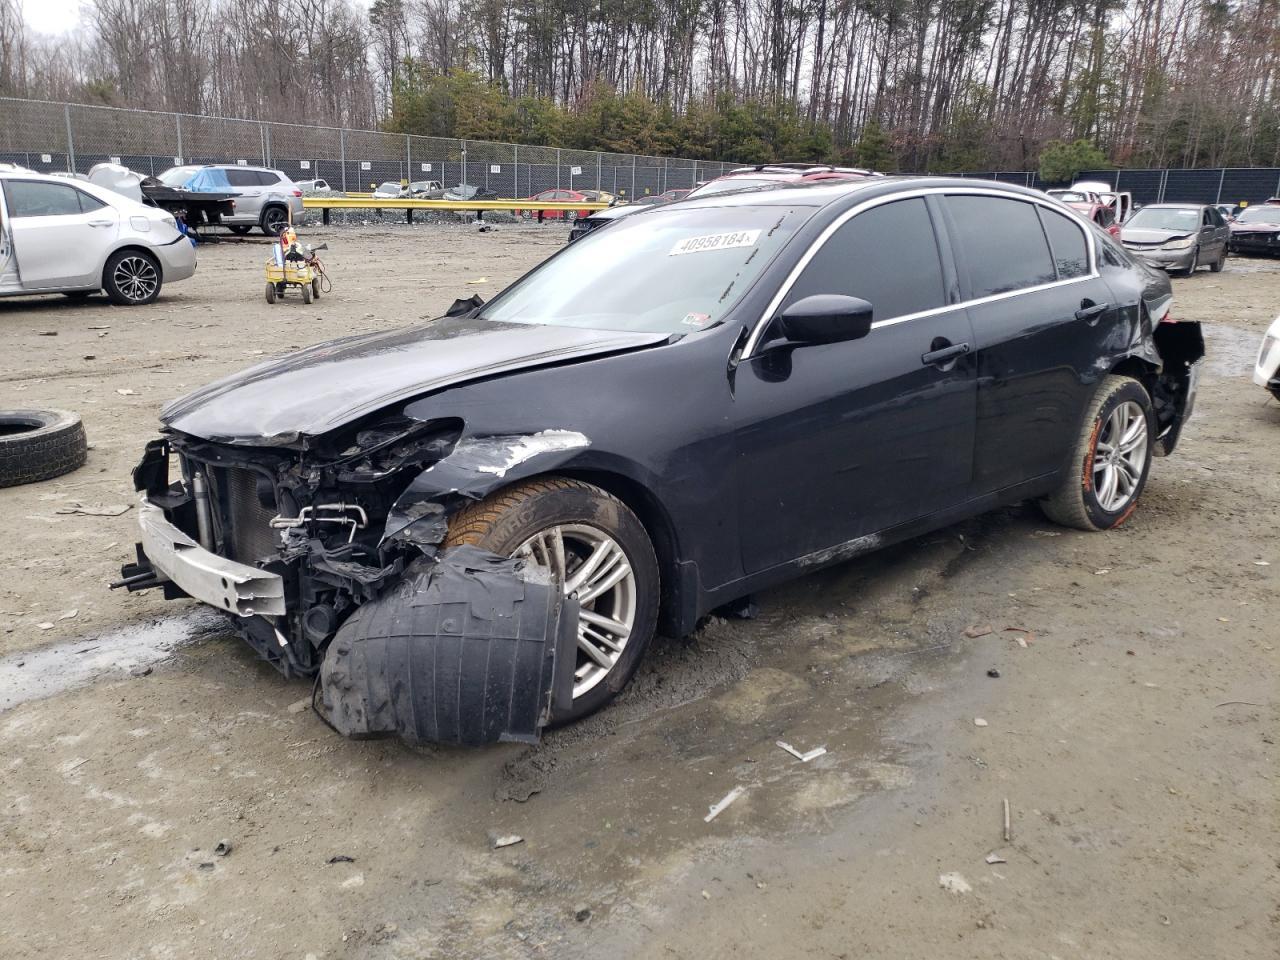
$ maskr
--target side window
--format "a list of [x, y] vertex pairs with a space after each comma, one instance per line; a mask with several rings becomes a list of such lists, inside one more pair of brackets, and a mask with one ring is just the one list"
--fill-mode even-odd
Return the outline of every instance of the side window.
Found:
[[280, 182], [280, 177], [275, 173], [268, 171], [254, 171], [258, 180], [259, 185], [267, 186], [274, 185]]
[[1116, 244], [1109, 234], [1102, 232], [1094, 234], [1101, 261], [1111, 267], [1120, 268], [1132, 267], [1133, 263], [1123, 249]]
[[915, 198], [883, 204], [860, 213], [839, 228], [818, 251], [797, 280], [786, 300], [790, 303], [815, 294], [841, 294], [865, 299], [873, 305], [873, 320], [880, 321], [945, 306], [947, 302], [940, 259], [929, 213], [923, 199]]
[[984, 196], [953, 195], [945, 198], [955, 229], [955, 245], [968, 269], [972, 299], [1020, 290], [1055, 281], [1056, 274], [1046, 239], [1034, 204], [1018, 200]]
[[1041, 206], [1039, 213], [1048, 238], [1058, 279], [1068, 279], [1086, 276], [1089, 272], [1087, 245], [1083, 230], [1064, 216]]
[[1225, 226], [1225, 221], [1220, 211], [1215, 208], [1207, 208], [1206, 213], [1208, 217], [1210, 225], [1217, 227]]
[[104, 202], [82, 191], [77, 190], [78, 198], [81, 212], [87, 213], [107, 206]]
[[1202, 226], [1214, 226], [1213, 221], [1208, 207], [1202, 211]]
[[5, 182], [5, 191], [10, 218], [78, 215], [82, 212], [79, 197], [80, 191], [68, 185], [34, 181], [10, 180]]
[[234, 187], [244, 187], [257, 186], [261, 185], [257, 172], [245, 169], [227, 169], [225, 173], [228, 183]]

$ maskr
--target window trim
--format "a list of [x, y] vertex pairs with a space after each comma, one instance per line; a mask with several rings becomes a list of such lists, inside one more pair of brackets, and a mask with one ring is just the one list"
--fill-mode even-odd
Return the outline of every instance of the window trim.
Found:
[[[892, 193], [862, 201], [836, 217], [809, 247], [784, 280], [751, 330], [741, 356], [744, 361], [754, 358], [763, 341], [765, 333], [797, 279], [818, 252], [838, 229], [861, 212], [893, 201], [933, 195], [956, 195], [981, 196], [1032, 203], [1079, 219], [1079, 214], [1050, 197], [1038, 197], [989, 188], [951, 186], [947, 187], [926, 187]], [[873, 321], [872, 329], [935, 315], [1099, 278], [1093, 232], [1085, 230], [1089, 271], [1086, 275], [978, 298], [964, 299], [934, 309]], [[947, 235], [948, 250], [940, 251], [945, 259], [954, 256], [951, 237]]]

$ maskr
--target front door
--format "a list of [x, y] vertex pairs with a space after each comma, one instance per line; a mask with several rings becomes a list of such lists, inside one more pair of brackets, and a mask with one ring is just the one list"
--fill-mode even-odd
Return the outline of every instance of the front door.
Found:
[[98, 272], [117, 236], [119, 219], [116, 210], [69, 184], [46, 181], [7, 179], [4, 184], [11, 243], [23, 289], [33, 291], [87, 286], [102, 280]]
[[969, 493], [972, 464], [976, 385], [969, 321], [964, 308], [951, 306], [949, 267], [945, 272], [929, 210], [921, 197], [890, 202], [864, 211], [840, 227], [815, 254], [784, 299], [782, 307], [814, 294], [846, 294], [872, 303], [874, 327], [864, 339], [825, 345], [795, 345], [768, 334], [735, 372], [736, 463], [744, 569], [749, 575], [794, 560], [824, 563], [875, 546], [877, 532], [964, 501]]

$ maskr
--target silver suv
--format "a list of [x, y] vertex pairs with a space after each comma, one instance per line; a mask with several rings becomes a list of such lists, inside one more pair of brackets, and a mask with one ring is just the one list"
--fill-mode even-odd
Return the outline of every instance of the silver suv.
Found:
[[235, 233], [246, 234], [256, 225], [268, 236], [275, 236], [291, 217], [295, 225], [304, 221], [303, 192], [284, 172], [272, 168], [234, 165], [188, 165], [170, 168], [157, 178], [167, 186], [195, 191], [230, 193], [236, 197], [234, 216], [222, 216], [222, 223]]

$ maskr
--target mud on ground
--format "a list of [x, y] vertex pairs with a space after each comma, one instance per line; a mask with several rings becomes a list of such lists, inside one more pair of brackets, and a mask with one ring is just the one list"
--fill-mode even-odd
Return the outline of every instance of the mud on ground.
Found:
[[[202, 250], [200, 272], [142, 311], [50, 299], [1, 302], [0, 406], [65, 406], [83, 413], [93, 449], [84, 469], [56, 481], [0, 491], [0, 567], [0, 850], [0, 956], [77, 958], [760, 957], [1273, 958], [1280, 927], [1277, 664], [1280, 555], [1271, 517], [1280, 489], [1280, 406], [1247, 380], [1254, 351], [1280, 300], [1280, 271], [1269, 261], [1232, 260], [1225, 273], [1175, 280], [1176, 314], [1207, 322], [1210, 350], [1196, 416], [1174, 457], [1156, 462], [1144, 502], [1125, 529], [1100, 537], [1052, 527], [1030, 506], [1006, 509], [761, 594], [756, 621], [713, 621], [691, 639], [661, 641], [617, 705], [532, 747], [412, 750], [391, 742], [344, 742], [304, 708], [309, 686], [285, 682], [195, 607], [104, 590], [132, 547], [134, 519], [63, 512], [131, 503], [129, 472], [164, 400], [267, 355], [336, 335], [386, 327], [437, 314], [456, 296], [489, 295], [562, 244], [563, 227], [515, 225], [482, 235], [465, 226], [334, 228], [309, 233], [328, 244], [334, 291], [311, 307], [262, 299], [261, 245], [227, 243]], [[740, 784], [747, 792], [708, 825], [707, 808]], [[774, 744], [829, 750], [803, 765]], [[1012, 839], [1002, 839], [1002, 800], [1010, 801]], [[493, 851], [490, 831], [525, 839]]]

